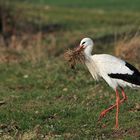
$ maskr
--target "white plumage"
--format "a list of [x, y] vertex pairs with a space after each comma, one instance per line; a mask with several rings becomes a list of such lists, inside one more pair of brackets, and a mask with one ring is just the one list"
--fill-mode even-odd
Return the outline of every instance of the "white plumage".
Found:
[[[95, 80], [99, 80], [99, 77], [102, 77], [108, 84], [111, 87], [116, 91], [116, 104], [107, 109], [102, 112], [99, 119], [100, 119], [106, 115], [106, 113], [116, 107], [117, 108], [116, 119], [116, 127], [118, 127], [118, 120], [119, 104], [123, 103], [126, 99], [127, 99], [125, 94], [123, 88], [124, 87], [128, 86], [134, 88], [140, 87], [140, 73], [135, 67], [128, 63], [118, 58], [111, 55], [105, 54], [100, 54], [92, 55], [92, 51], [94, 43], [93, 43], [92, 39], [88, 38], [85, 38], [81, 40], [80, 45], [77, 50], [78, 51], [80, 51], [82, 49], [84, 52], [85, 59], [85, 63], [88, 69], [92, 76]], [[118, 90], [119, 87], [122, 91], [122, 95], [123, 97], [120, 101]]]
[[126, 62], [120, 59], [110, 55], [104, 54], [100, 54], [98, 55], [94, 55], [87, 58], [89, 59], [86, 59], [85, 63], [87, 66], [94, 79], [97, 80], [100, 78], [98, 77], [102, 77], [109, 85], [111, 87], [115, 90], [118, 86], [122, 86], [123, 87], [127, 86], [132, 87], [138, 87], [138, 85], [132, 84], [120, 79], [115, 79], [108, 76], [108, 74], [127, 74], [131, 75], [135, 72], [131, 70], [125, 65], [126, 63]]

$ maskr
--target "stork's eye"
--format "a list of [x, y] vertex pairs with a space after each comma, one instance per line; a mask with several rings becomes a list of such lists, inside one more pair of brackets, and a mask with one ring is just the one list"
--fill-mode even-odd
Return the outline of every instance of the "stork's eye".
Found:
[[81, 44], [84, 45], [86, 43], [84, 42]]

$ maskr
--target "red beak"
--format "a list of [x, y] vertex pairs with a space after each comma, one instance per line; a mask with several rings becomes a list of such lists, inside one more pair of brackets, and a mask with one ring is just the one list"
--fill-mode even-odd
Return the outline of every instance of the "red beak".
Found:
[[80, 46], [80, 44], [76, 49], [77, 52], [79, 52], [83, 50], [83, 45]]

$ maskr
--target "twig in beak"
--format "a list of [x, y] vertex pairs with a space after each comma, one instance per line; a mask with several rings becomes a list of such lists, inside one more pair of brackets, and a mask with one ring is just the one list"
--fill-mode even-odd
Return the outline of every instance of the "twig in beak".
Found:
[[64, 57], [67, 62], [68, 60], [68, 62], [70, 66], [70, 67], [74, 69], [76, 64], [79, 63], [84, 63], [85, 58], [83, 52], [83, 46], [81, 46], [77, 47], [77, 48], [73, 50], [69, 50], [64, 53]]

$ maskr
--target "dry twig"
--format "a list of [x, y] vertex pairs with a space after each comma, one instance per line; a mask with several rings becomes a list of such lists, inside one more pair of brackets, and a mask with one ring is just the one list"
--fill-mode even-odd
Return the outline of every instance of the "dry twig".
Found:
[[68, 49], [70, 50], [68, 50], [64, 53], [64, 57], [65, 59], [69, 64], [72, 69], [74, 69], [76, 64], [79, 63], [84, 63], [85, 58], [83, 52], [83, 50], [79, 51], [74, 50], [76, 49], [72, 50]]

